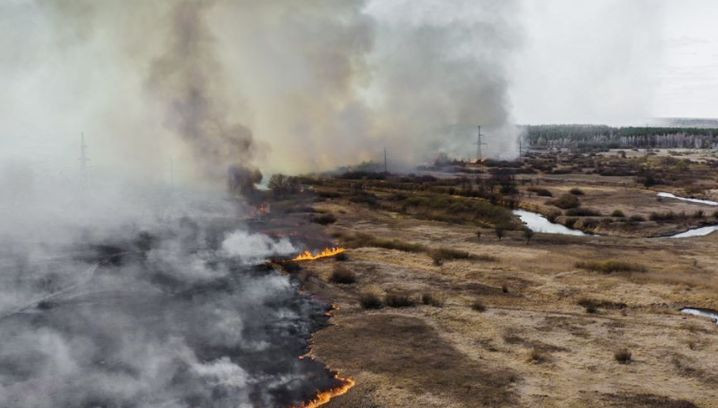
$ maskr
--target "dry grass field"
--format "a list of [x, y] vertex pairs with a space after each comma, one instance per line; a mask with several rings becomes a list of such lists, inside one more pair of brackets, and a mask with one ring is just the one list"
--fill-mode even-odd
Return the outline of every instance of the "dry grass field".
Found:
[[[349, 393], [328, 403], [331, 407], [718, 407], [718, 327], [710, 319], [682, 314], [679, 308], [687, 306], [718, 308], [718, 235], [686, 239], [610, 236], [578, 237], [536, 233], [528, 243], [520, 229], [507, 229], [501, 240], [490, 227], [425, 219], [336, 197], [317, 202], [314, 209], [335, 216], [337, 221], [323, 228], [339, 243], [348, 246], [346, 260], [326, 259], [303, 264], [304, 289], [335, 305], [331, 326], [314, 334], [311, 355], [358, 382]], [[581, 185], [583, 201], [603, 211], [619, 206], [629, 198], [642, 206], [692, 206], [688, 204], [656, 202], [655, 195], [634, 186], [628, 192], [620, 187]], [[558, 184], [547, 187], [557, 193], [575, 186]], [[349, 270], [352, 278], [340, 283], [335, 276], [345, 276]], [[361, 304], [369, 297], [374, 304]]]

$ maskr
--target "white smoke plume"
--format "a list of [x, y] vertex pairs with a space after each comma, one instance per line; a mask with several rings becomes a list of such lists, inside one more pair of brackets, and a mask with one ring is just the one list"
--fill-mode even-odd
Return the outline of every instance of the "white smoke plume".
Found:
[[[484, 125], [488, 154], [510, 156], [513, 144], [506, 65], [519, 41], [512, 18], [518, 6], [515, 1], [500, 0], [441, 2], [435, 0], [382, 2], [378, 1], [202, 1], [198, 0], [124, 1], [67, 0], [51, 2], [20, 0], [0, 5], [8, 24], [0, 28], [7, 62], [2, 69], [7, 91], [0, 102], [14, 105], [2, 117], [0, 130], [15, 142], [5, 142], [15, 150], [32, 151], [27, 134], [43, 143], [51, 140], [65, 165], [70, 154], [75, 167], [80, 131], [85, 131], [93, 156], [92, 168], [108, 167], [166, 180], [171, 163], [178, 180], [223, 183], [229, 165], [288, 171], [307, 171], [378, 158], [385, 145], [393, 162], [416, 164], [444, 149], [471, 151], [475, 125]], [[6, 38], [23, 38], [22, 44]], [[457, 135], [456, 126], [466, 130]]]

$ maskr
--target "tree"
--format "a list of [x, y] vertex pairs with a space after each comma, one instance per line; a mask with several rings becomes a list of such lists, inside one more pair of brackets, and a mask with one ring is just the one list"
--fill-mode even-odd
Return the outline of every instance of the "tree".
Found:
[[525, 239], [527, 244], [529, 243], [534, 234], [534, 231], [527, 227], [528, 228], [524, 228], [523, 233]]
[[495, 229], [495, 233], [498, 239], [501, 240], [503, 237], [505, 232], [503, 227], [499, 226], [496, 226]]

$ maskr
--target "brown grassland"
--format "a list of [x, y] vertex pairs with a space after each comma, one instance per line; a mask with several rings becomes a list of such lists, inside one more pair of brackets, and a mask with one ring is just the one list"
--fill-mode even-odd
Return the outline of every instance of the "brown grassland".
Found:
[[[718, 399], [718, 326], [708, 319], [679, 313], [684, 305], [718, 309], [718, 234], [688, 239], [670, 239], [654, 237], [705, 223], [693, 218], [664, 224], [649, 220], [652, 211], [713, 212], [705, 206], [656, 199], [656, 190], [683, 193], [681, 176], [659, 188], [644, 186], [637, 177], [593, 174], [575, 170], [559, 174], [543, 171], [515, 176], [519, 191], [499, 197], [478, 197], [446, 190], [441, 181], [411, 181], [411, 186], [389, 180], [354, 180], [335, 178], [304, 180], [320, 196], [313, 208], [337, 219], [321, 228], [349, 250], [342, 262], [330, 258], [304, 264], [304, 289], [335, 305], [331, 325], [313, 335], [311, 355], [358, 382], [349, 393], [330, 402], [327, 407], [717, 407]], [[527, 237], [507, 207], [513, 205], [549, 213], [552, 201], [568, 193], [582, 204], [612, 219], [594, 228], [601, 236], [575, 237], [538, 233]], [[701, 197], [711, 198], [711, 173], [688, 168], [701, 176]], [[622, 221], [610, 215], [616, 210], [645, 217], [645, 221]], [[627, 166], [639, 158], [597, 157]], [[565, 209], [558, 209], [557, 221], [567, 218]]]

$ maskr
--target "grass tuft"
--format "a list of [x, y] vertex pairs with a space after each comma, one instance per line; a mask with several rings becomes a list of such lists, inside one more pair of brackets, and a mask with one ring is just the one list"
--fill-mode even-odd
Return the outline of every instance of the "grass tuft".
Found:
[[387, 294], [384, 300], [386, 305], [390, 307], [396, 308], [415, 307], [416, 303], [409, 295], [403, 294]]
[[632, 360], [632, 354], [629, 350], [624, 348], [619, 350], [614, 353], [614, 359], [618, 362], [622, 364], [629, 364]]
[[488, 309], [487, 308], [481, 301], [477, 300], [475, 300], [471, 305], [472, 310], [479, 312], [484, 312]]
[[361, 306], [365, 309], [380, 309], [384, 306], [382, 301], [380, 297], [374, 293], [368, 292], [360, 295], [360, 302]]
[[336, 266], [333, 271], [330, 277], [330, 281], [333, 283], [344, 284], [352, 284], [356, 282], [356, 275], [350, 270], [343, 266]]
[[617, 272], [646, 272], [647, 269], [641, 265], [623, 261], [611, 260], [605, 261], [584, 261], [574, 264], [577, 268], [599, 272], [607, 274]]
[[436, 294], [430, 292], [422, 293], [421, 300], [422, 304], [437, 307], [443, 307], [445, 300], [444, 298]]

